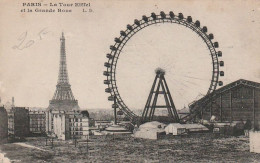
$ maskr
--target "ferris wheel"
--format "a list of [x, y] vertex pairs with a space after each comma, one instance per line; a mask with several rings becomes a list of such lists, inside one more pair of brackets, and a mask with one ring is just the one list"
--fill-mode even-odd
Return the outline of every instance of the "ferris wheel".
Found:
[[104, 84], [108, 85], [105, 91], [111, 95], [108, 98], [109, 101], [113, 101], [112, 108], [117, 108], [125, 114], [131, 121], [135, 121], [138, 117], [126, 104], [120, 94], [118, 89], [116, 76], [117, 68], [118, 63], [120, 54], [121, 54], [123, 49], [130, 39], [136, 34], [143, 29], [157, 24], [175, 24], [186, 27], [190, 29], [198, 35], [203, 41], [206, 45], [211, 57], [212, 71], [211, 77], [208, 88], [206, 94], [208, 94], [212, 92], [216, 89], [218, 85], [221, 86], [223, 85], [223, 82], [219, 80], [220, 76], [224, 76], [224, 71], [220, 71], [220, 67], [224, 66], [224, 60], [219, 61], [219, 57], [222, 57], [222, 52], [215, 49], [219, 47], [219, 42], [213, 42], [214, 36], [211, 32], [208, 35], [208, 30], [206, 26], [201, 27], [200, 21], [194, 21], [190, 15], [186, 19], [181, 12], [176, 16], [172, 11], [166, 14], [162, 11], [159, 15], [153, 13], [148, 17], [144, 15], [141, 20], [135, 19], [132, 25], [128, 24], [125, 30], [120, 31], [120, 36], [114, 39], [115, 44], [110, 47], [111, 52], [106, 55], [108, 61], [104, 63], [105, 68], [106, 66], [106, 71], [103, 72], [103, 75], [106, 76], [106, 80], [104, 80]]

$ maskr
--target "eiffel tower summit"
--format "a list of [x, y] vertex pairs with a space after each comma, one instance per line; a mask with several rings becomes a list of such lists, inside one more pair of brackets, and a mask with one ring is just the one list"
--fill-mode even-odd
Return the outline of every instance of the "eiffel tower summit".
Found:
[[[46, 129], [47, 133], [54, 135], [58, 138], [63, 140], [70, 139], [74, 137], [86, 138], [89, 134], [89, 114], [87, 110], [80, 110], [78, 105], [78, 101], [74, 97], [71, 89], [71, 85], [69, 84], [69, 80], [66, 61], [65, 38], [63, 32], [60, 41], [60, 60], [58, 80], [53, 98], [49, 101], [49, 105], [47, 109], [46, 118]], [[79, 129], [78, 126], [82, 126]]]

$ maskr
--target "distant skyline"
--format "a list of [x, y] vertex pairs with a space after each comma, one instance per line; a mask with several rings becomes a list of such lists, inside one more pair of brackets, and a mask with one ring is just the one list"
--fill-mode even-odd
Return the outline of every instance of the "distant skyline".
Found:
[[[144, 0], [138, 1], [120, 1], [116, 0], [106, 1], [90, 1], [94, 13], [73, 12], [69, 13], [20, 13], [21, 2], [17, 0], [11, 2], [4, 0], [0, 2], [1, 7], [0, 16], [0, 95], [2, 103], [11, 102], [11, 97], [15, 97], [15, 105], [33, 107], [48, 107], [49, 101], [53, 97], [58, 78], [60, 50], [60, 36], [63, 31], [66, 39], [66, 49], [68, 73], [72, 91], [81, 108], [111, 108], [112, 103], [107, 100], [108, 94], [104, 91], [107, 86], [102, 83], [105, 78], [102, 74], [105, 69], [104, 64], [107, 60], [106, 54], [110, 52], [109, 46], [114, 44], [114, 38], [120, 36], [120, 31], [126, 29], [126, 24], [133, 24], [134, 19], [141, 19], [143, 15], [149, 16], [153, 12], [159, 14], [161, 10], [167, 13], [172, 10], [177, 15], [180, 11], [186, 17], [190, 15], [194, 21], [200, 20], [202, 26], [207, 26], [209, 32], [214, 34], [214, 41], [218, 41], [220, 46], [219, 50], [223, 52], [223, 56], [225, 77], [221, 79], [225, 85], [241, 78], [260, 83], [260, 42], [259, 38], [260, 32], [260, 1], [254, 0], [245, 1], [241, 0], [235, 1], [207, 1], [203, 0], [193, 1], [167, 1], [148, 1]], [[190, 103], [200, 94], [204, 94], [209, 86], [209, 81], [212, 70], [207, 48], [203, 42], [195, 33], [184, 27], [162, 24], [141, 31], [129, 41], [124, 49], [118, 63], [117, 75], [119, 91], [127, 105], [131, 108], [142, 109], [147, 99], [154, 77], [154, 69], [159, 66], [166, 69], [166, 78], [178, 110]], [[179, 78], [180, 74], [189, 78]], [[22, 38], [26, 39], [19, 47]], [[202, 80], [193, 78], [194, 76]]]

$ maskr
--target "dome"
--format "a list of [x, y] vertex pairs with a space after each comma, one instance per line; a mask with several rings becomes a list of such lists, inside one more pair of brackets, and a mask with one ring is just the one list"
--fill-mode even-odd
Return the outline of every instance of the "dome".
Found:
[[86, 110], [82, 111], [81, 110], [81, 114], [84, 116], [82, 117], [89, 117], [89, 112]]

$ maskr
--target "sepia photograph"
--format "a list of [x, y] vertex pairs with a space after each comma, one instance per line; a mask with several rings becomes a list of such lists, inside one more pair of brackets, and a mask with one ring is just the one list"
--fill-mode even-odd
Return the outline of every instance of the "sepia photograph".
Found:
[[259, 0], [95, 0], [0, 0], [0, 11], [0, 163], [104, 163], [132, 163], [215, 162], [239, 162], [243, 163], [260, 162], [260, 6]]

